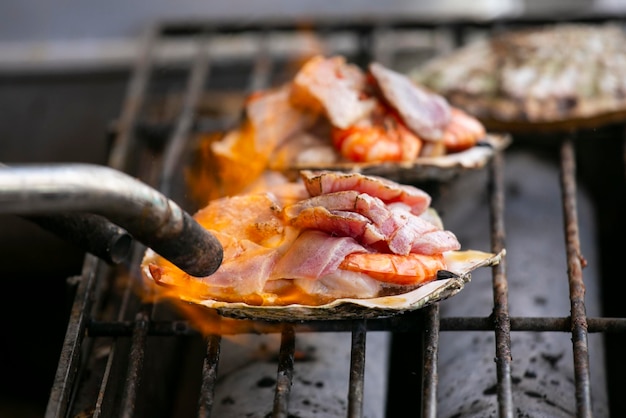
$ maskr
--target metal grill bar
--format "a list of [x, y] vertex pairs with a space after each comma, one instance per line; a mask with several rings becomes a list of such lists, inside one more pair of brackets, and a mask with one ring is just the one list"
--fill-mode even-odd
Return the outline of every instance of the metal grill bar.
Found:
[[130, 357], [130, 364], [124, 390], [124, 395], [121, 402], [122, 408], [122, 417], [127, 418], [131, 418], [134, 413], [138, 388], [141, 383], [141, 373], [144, 361], [145, 351], [145, 347], [147, 339], [147, 331], [149, 320], [149, 309], [152, 305], [146, 305], [135, 317]]
[[[494, 302], [493, 315], [495, 332], [496, 354], [496, 368], [498, 384], [497, 389], [499, 416], [513, 418], [514, 408], [512, 394], [511, 365], [512, 361], [510, 332], [511, 327], [508, 304], [508, 285], [506, 275], [506, 257], [503, 257], [499, 265], [492, 267], [493, 281], [493, 298]], [[491, 238], [492, 250], [497, 253], [505, 249], [504, 206], [504, 188], [503, 171], [504, 160], [501, 153], [495, 153], [490, 165], [490, 180], [488, 185], [490, 193], [490, 208]]]
[[204, 85], [206, 80], [210, 73], [210, 63], [209, 54], [207, 50], [207, 45], [210, 39], [208, 35], [201, 34], [197, 42], [197, 51], [188, 80], [188, 82], [181, 111], [176, 124], [175, 129], [165, 151], [165, 158], [161, 172], [162, 173], [160, 187], [161, 192], [167, 196], [171, 195], [171, 188], [174, 184], [173, 180], [174, 174], [183, 158], [189, 138], [192, 126], [196, 116], [196, 109], [202, 95]]
[[293, 374], [295, 349], [295, 333], [292, 325], [285, 325], [281, 335], [281, 344], [279, 353], [277, 377], [272, 417], [275, 418], [288, 418], [288, 403], [291, 390]]
[[201, 418], [210, 418], [214, 400], [214, 394], [217, 377], [221, 343], [221, 335], [212, 335], [207, 338], [207, 346], [206, 355], [204, 359], [202, 371], [202, 380], [200, 393], [198, 417]]
[[[437, 401], [439, 336], [441, 331], [495, 331], [498, 410], [499, 417], [513, 417], [511, 331], [571, 332], [574, 348], [577, 417], [590, 417], [591, 406], [587, 332], [626, 332], [626, 318], [588, 318], [585, 313], [584, 294], [576, 202], [574, 151], [571, 140], [564, 140], [561, 149], [561, 179], [571, 301], [571, 317], [509, 317], [508, 286], [506, 274], [506, 257], [493, 270], [493, 311], [490, 317], [440, 317], [438, 304], [425, 308], [423, 316], [409, 315], [363, 321], [314, 321], [287, 323], [278, 328], [259, 321], [256, 328], [268, 333], [282, 333], [272, 417], [289, 417], [288, 404], [294, 370], [295, 336], [301, 332], [352, 332], [350, 379], [348, 398], [348, 417], [363, 416], [363, 399], [366, 333], [372, 331], [415, 332], [423, 335], [422, 418], [437, 417]], [[111, 166], [121, 169], [128, 168], [136, 146], [133, 136], [150, 78], [154, 48], [158, 36], [187, 36], [192, 33], [200, 36], [198, 52], [194, 58], [183, 101], [183, 108], [177, 119], [165, 156], [161, 180], [162, 190], [169, 190], [172, 177], [192, 128], [196, 110], [204, 85], [211, 73], [212, 58], [206, 45], [210, 40], [209, 31], [242, 32], [257, 29], [259, 46], [246, 88], [254, 90], [268, 86], [275, 68], [268, 44], [268, 30], [295, 31], [296, 26], [284, 23], [243, 26], [198, 24], [189, 26], [189, 22], [152, 27], [147, 33], [129, 88], [118, 127], [119, 133], [110, 160]], [[123, 321], [128, 308], [123, 307], [117, 321], [100, 321], [89, 317], [95, 277], [100, 265], [94, 258], [87, 258], [73, 309], [60, 363], [46, 414], [48, 418], [67, 415], [79, 360], [78, 356], [87, 326], [90, 338], [110, 337], [131, 339], [130, 359], [121, 410], [122, 416], [130, 417], [134, 415], [141, 383], [148, 336], [184, 337], [201, 335], [189, 322], [184, 320], [162, 321], [153, 320], [151, 305], [140, 307], [132, 321]], [[497, 154], [490, 165], [488, 190], [492, 249], [497, 253], [505, 247], [504, 219], [503, 155]], [[198, 403], [198, 417], [211, 417], [222, 336], [212, 335], [207, 338]], [[358, 37], [356, 60], [370, 61], [373, 29], [382, 25], [366, 22], [352, 24], [328, 22], [317, 27], [320, 33], [337, 29], [355, 32]], [[440, 23], [406, 22], [384, 24], [385, 29], [402, 28], [412, 29], [440, 27]], [[103, 378], [96, 416], [100, 415], [105, 391], [111, 383], [108, 372]], [[494, 22], [484, 24], [459, 22], [459, 26], [489, 28]], [[109, 367], [114, 355], [110, 354]]]
[[[564, 332], [571, 332], [571, 317], [510, 317], [511, 331]], [[441, 317], [439, 329], [443, 331], [495, 331], [493, 317], [469, 317]], [[183, 320], [174, 321], [150, 321], [148, 333], [152, 336], [195, 336], [200, 335], [190, 322]], [[404, 317], [397, 318], [369, 319], [366, 326], [368, 331], [387, 331], [410, 332], [421, 331], [426, 325], [421, 321], [417, 320], [406, 321]], [[93, 337], [131, 336], [134, 325], [132, 321], [105, 322], [94, 320], [89, 323], [89, 335]], [[618, 333], [626, 331], [626, 318], [587, 317], [588, 333]], [[304, 324], [294, 324], [294, 330], [299, 333], [324, 331], [329, 332], [342, 332], [351, 331], [351, 325], [340, 321], [311, 321]], [[224, 336], [238, 331], [223, 330]], [[265, 328], [264, 333], [278, 332], [271, 329]], [[259, 322], [260, 327], [267, 324]]]
[[90, 313], [93, 301], [92, 295], [96, 286], [98, 258], [88, 254], [85, 259], [76, 295], [72, 308], [58, 366], [45, 415], [46, 418], [65, 416], [70, 402], [70, 397], [73, 392], [76, 377], [79, 366], [80, 352], [82, 345], [89, 313]]
[[[398, 30], [405, 29], [435, 29], [444, 27], [456, 30], [471, 29], [489, 29], [495, 27], [501, 28], [552, 24], [562, 22], [587, 23], [601, 23], [609, 21], [626, 20], [626, 15], [618, 12], [608, 14], [601, 13], [554, 16], [522, 16], [508, 17], [504, 16], [491, 19], [454, 18], [453, 20], [439, 19], [434, 19], [430, 16], [421, 17], [417, 16], [396, 17], [392, 19], [383, 19], [363, 16], [354, 21], [347, 21], [343, 18], [334, 18], [329, 16], [322, 20], [317, 20], [306, 22], [289, 19], [269, 19], [240, 22], [242, 21], [225, 20], [218, 22], [208, 22], [204, 19], [178, 19], [174, 21], [169, 21], [163, 26], [162, 35], [168, 37], [188, 37], [209, 30], [225, 33], [237, 34], [245, 32], [257, 32], [269, 29], [278, 32], [291, 32], [300, 29], [313, 29], [320, 33], [336, 31], [343, 31], [355, 33], [368, 32], [374, 27], [381, 27]], [[462, 31], [459, 36], [464, 37]]]
[[[100, 384], [98, 395], [96, 400], [93, 418], [98, 418], [105, 413], [105, 399], [107, 396], [110, 384], [114, 378], [112, 376], [114, 365], [117, 359], [117, 353], [120, 348], [119, 346], [120, 340], [115, 340], [111, 345], [110, 351], [102, 378]], [[130, 283], [128, 283], [124, 291], [122, 302], [117, 315], [117, 320], [122, 320], [128, 311], [132, 293], [132, 287]], [[132, 336], [135, 328], [135, 324], [131, 322], [131, 328], [129, 331], [129, 336]]]
[[575, 154], [572, 139], [568, 138], [562, 142], [561, 151], [561, 181], [564, 221], [568, 268], [571, 308], [571, 327], [574, 356], [574, 365], [576, 389], [577, 417], [592, 417], [589, 362], [587, 339], [587, 323], [584, 298], [585, 292], [582, 271], [583, 256], [581, 252], [580, 245], [576, 199]]
[[363, 416], [363, 404], [364, 384], [365, 362], [366, 340], [366, 320], [354, 321], [352, 327], [351, 354], [349, 384], [348, 401], [348, 418], [359, 418]]
[[437, 367], [439, 346], [439, 334], [440, 324], [439, 305], [435, 304], [426, 308], [426, 322], [424, 328], [424, 348], [422, 396], [422, 418], [437, 418], [437, 390], [438, 378], [437, 380], [438, 371]]
[[258, 51], [251, 74], [248, 90], [251, 92], [257, 91], [266, 88], [269, 84], [271, 74], [273, 67], [273, 63], [269, 55], [269, 44], [267, 32], [262, 32], [257, 38], [259, 46]]
[[109, 165], [113, 168], [128, 172], [130, 167], [129, 160], [132, 156], [136, 155], [136, 141], [133, 140], [133, 132], [137, 122], [142, 106], [143, 106], [154, 56], [154, 50], [158, 27], [150, 25], [145, 32], [142, 39], [139, 56], [135, 64], [127, 90], [120, 117], [117, 128], [118, 135], [115, 139], [109, 160]]

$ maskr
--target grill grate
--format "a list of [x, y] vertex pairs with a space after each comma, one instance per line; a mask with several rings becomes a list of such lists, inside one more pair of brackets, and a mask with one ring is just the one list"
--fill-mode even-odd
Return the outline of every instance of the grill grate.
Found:
[[[451, 34], [451, 45], [463, 44], [469, 35], [478, 31], [486, 32], [520, 24], [541, 24], [547, 21], [523, 21], [430, 23], [417, 21], [388, 22], [328, 23], [302, 26], [278, 22], [241, 26], [200, 22], [177, 22], [154, 25], [147, 32], [129, 84], [109, 162], [112, 167], [135, 175], [169, 195], [174, 194], [177, 174], [194, 131], [224, 128], [235, 120], [236, 114], [208, 116], [199, 113], [207, 89], [228, 90], [234, 69], [242, 67], [247, 81], [239, 90], [240, 95], [265, 87], [285, 77], [289, 60], [297, 58], [291, 44], [277, 49], [277, 39], [290, 39], [311, 33], [329, 49], [344, 53], [353, 62], [364, 64], [373, 60], [386, 61], [392, 56], [387, 46], [378, 56], [376, 45], [380, 34], [399, 33], [406, 41], [406, 31], [428, 32], [432, 45], [409, 45], [411, 51], [421, 48], [425, 56], [436, 53], [439, 41], [435, 34], [445, 30]], [[492, 269], [493, 291], [493, 311], [489, 317], [441, 317], [438, 304], [413, 312], [390, 318], [349, 321], [314, 321], [274, 324], [254, 323], [252, 330], [280, 335], [272, 417], [288, 417], [290, 392], [293, 380], [296, 335], [312, 332], [350, 332], [352, 336], [347, 411], [349, 417], [363, 417], [366, 339], [368, 332], [388, 331], [398, 335], [419, 336], [415, 346], [423, 378], [413, 393], [421, 392], [420, 412], [423, 418], [437, 417], [439, 335], [441, 331], [490, 331], [495, 334], [496, 390], [499, 417], [514, 417], [516, 409], [513, 399], [511, 333], [518, 331], [556, 332], [571, 333], [574, 358], [576, 417], [592, 417], [591, 388], [587, 339], [588, 333], [625, 333], [626, 318], [586, 317], [576, 195], [576, 140], [568, 136], [560, 141], [560, 180], [572, 317], [510, 317], [506, 259]], [[214, 406], [222, 335], [202, 336], [187, 319], [177, 317], [161, 319], [160, 306], [140, 301], [135, 290], [140, 277], [138, 267], [144, 248], [135, 246], [133, 259], [125, 266], [111, 267], [88, 255], [85, 259], [82, 275], [71, 281], [77, 288], [63, 348], [46, 413], [47, 417], [74, 416], [85, 410], [96, 416], [142, 417], [149, 409], [141, 392], [143, 387], [150, 384], [148, 372], [154, 364], [148, 349], [153, 338], [176, 340], [202, 338], [205, 349], [194, 415], [210, 418]], [[172, 117], [156, 126], [141, 118], [150, 104], [151, 87], [162, 66], [187, 74], [183, 97]], [[505, 247], [504, 206], [504, 155], [497, 153], [488, 168], [488, 208], [490, 212], [491, 251], [498, 252]], [[169, 40], [179, 47], [192, 45], [188, 56], [167, 55], [162, 46]], [[233, 57], [232, 50], [220, 50], [217, 39], [236, 44], [242, 52], [252, 45], [249, 55]], [[390, 401], [401, 411], [407, 405], [416, 406], [413, 398], [398, 400], [390, 394]], [[180, 64], [190, 60], [192, 64], [188, 71]], [[393, 410], [388, 407], [387, 416], [394, 416]], [[124, 290], [121, 294], [115, 291], [120, 285]]]

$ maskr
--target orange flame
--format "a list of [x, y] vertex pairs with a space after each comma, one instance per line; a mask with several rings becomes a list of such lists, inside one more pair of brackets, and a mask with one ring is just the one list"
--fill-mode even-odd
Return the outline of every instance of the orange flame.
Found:
[[[212, 200], [241, 193], [252, 189], [261, 190], [266, 186], [265, 181], [270, 181], [265, 176], [271, 150], [259, 150], [254, 138], [255, 132], [254, 127], [244, 119], [238, 127], [227, 132], [215, 132], [202, 134], [197, 139], [192, 163], [185, 171], [186, 184], [190, 196], [198, 207], [204, 207]], [[194, 327], [204, 335], [215, 334], [221, 335], [251, 332], [272, 332], [280, 330], [278, 326], [254, 321], [246, 321], [222, 317], [213, 310], [188, 301], [199, 301], [207, 298], [212, 293], [208, 286], [201, 281], [192, 279], [165, 259], [158, 257], [156, 263], [150, 265], [150, 274], [155, 280], [148, 280], [149, 291], [143, 291], [141, 296], [154, 302], [162, 300], [168, 301], [177, 311], [190, 320]], [[325, 53], [324, 44], [309, 25], [303, 22], [296, 37], [298, 48], [285, 70], [287, 77], [291, 77], [313, 56]], [[317, 305], [326, 302], [318, 297], [310, 296], [292, 284], [279, 289], [271, 303], [285, 305], [295, 303]], [[243, 300], [249, 304], [260, 305], [270, 303], [260, 295]], [[241, 301], [241, 296], [224, 294], [222, 290], [220, 300]], [[252, 99], [262, 92], [254, 92], [243, 102], [244, 106]], [[215, 145], [219, 142], [223, 152], [216, 154]], [[159, 278], [167, 276], [167, 282]]]

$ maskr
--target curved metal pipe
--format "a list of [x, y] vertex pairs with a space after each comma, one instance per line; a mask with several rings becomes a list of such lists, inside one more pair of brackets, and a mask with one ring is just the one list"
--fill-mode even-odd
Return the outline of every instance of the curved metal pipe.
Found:
[[129, 175], [108, 167], [88, 164], [52, 164], [48, 165], [28, 165], [0, 166], [0, 214], [37, 215], [73, 212], [88, 212], [103, 216], [128, 231], [135, 238], [189, 274], [200, 277], [212, 274], [219, 268], [223, 257], [223, 249], [219, 241], [176, 204], [154, 189]]
[[128, 257], [132, 244], [132, 237], [127, 231], [99, 215], [90, 213], [62, 213], [64, 214], [22, 216], [23, 218], [32, 222], [44, 229], [109, 263], [116, 264], [124, 262]]

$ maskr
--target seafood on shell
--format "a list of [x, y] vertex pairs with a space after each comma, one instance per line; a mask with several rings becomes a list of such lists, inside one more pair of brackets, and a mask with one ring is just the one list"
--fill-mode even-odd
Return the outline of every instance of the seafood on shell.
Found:
[[478, 118], [491, 129], [513, 130], [540, 127], [592, 126], [610, 121], [624, 120], [626, 116], [626, 80], [623, 75], [626, 71], [626, 33], [623, 28], [613, 23], [600, 24], [560, 23], [531, 28], [511, 30], [472, 42], [449, 53], [435, 57], [410, 72], [411, 79], [441, 94], [454, 106], [460, 107]]
[[240, 123], [212, 142], [210, 147], [219, 178], [228, 194], [239, 193], [250, 178], [256, 178], [266, 169], [295, 174], [304, 169], [329, 169], [367, 172], [374, 168], [386, 177], [401, 181], [444, 179], [463, 171], [482, 167], [495, 152], [507, 146], [511, 139], [498, 135], [488, 135], [481, 123], [471, 115], [449, 104], [443, 96], [414, 82], [407, 76], [373, 61], [365, 70], [347, 62], [342, 55], [327, 57], [316, 55], [307, 60], [292, 79], [280, 85], [254, 92], [247, 98]]
[[427, 193], [415, 186], [405, 185], [380, 177], [330, 171], [303, 171], [298, 182], [283, 181], [261, 191], [213, 200], [193, 217], [215, 235], [224, 248], [224, 260], [216, 272], [208, 277], [191, 277], [150, 249], [146, 251], [141, 267], [145, 279], [166, 295], [213, 309], [226, 316], [273, 320], [368, 318], [390, 315], [420, 308], [458, 293], [469, 280], [473, 269], [498, 264], [505, 251], [498, 254], [473, 250], [463, 250], [454, 233], [444, 229]]

